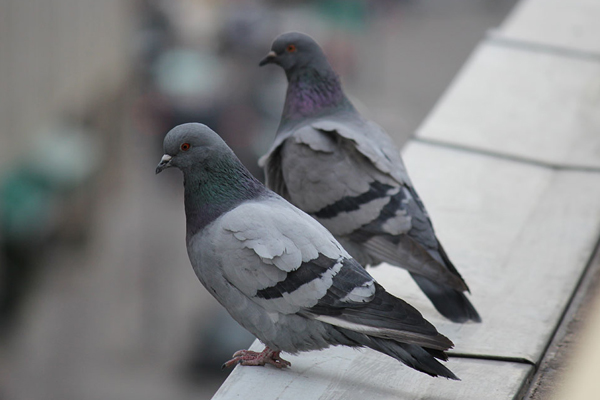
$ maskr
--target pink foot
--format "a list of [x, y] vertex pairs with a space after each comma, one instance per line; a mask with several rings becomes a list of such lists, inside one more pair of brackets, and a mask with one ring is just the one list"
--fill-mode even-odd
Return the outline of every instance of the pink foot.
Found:
[[280, 351], [273, 351], [268, 346], [263, 351], [259, 353], [247, 350], [240, 350], [233, 354], [233, 358], [222, 365], [222, 369], [230, 367], [236, 364], [254, 366], [263, 366], [268, 363], [278, 368], [285, 368], [292, 365], [291, 363], [285, 360], [280, 357]]

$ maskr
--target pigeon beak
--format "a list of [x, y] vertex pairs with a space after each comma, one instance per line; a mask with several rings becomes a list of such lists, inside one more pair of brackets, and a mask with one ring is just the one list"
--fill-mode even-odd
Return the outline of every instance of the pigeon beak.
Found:
[[171, 167], [171, 164], [172, 156], [168, 155], [169, 154], [164, 154], [161, 159], [155, 170], [156, 174], [157, 174], [161, 172], [165, 169]]
[[259, 66], [263, 66], [267, 64], [272, 63], [274, 62], [277, 55], [274, 51], [270, 51], [265, 58], [260, 61]]

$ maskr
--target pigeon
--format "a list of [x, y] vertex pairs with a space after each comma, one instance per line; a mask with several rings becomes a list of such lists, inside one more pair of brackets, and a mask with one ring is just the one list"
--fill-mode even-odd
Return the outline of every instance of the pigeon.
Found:
[[281, 119], [273, 145], [259, 161], [259, 165], [264, 168], [267, 186], [293, 204], [315, 218], [330, 231], [349, 253], [363, 266], [376, 266], [383, 262], [406, 269], [437, 310], [452, 322], [481, 321], [480, 317], [464, 292], [469, 292], [469, 288], [453, 264], [436, 236], [430, 218], [409, 177], [399, 153], [390, 136], [379, 126], [359, 114], [343, 92], [340, 81], [319, 45], [309, 35], [290, 31], [276, 38], [268, 54], [258, 65], [276, 64], [284, 69], [288, 82], [286, 97]]
[[388, 355], [427, 375], [459, 379], [436, 359], [447, 360], [446, 350], [454, 345], [415, 309], [404, 301], [389, 294], [344, 249], [327, 230], [314, 219], [266, 187], [252, 176], [222, 139], [207, 126], [195, 122], [174, 127], [164, 138], [164, 154], [156, 169], [156, 174], [171, 166], [183, 171], [187, 250], [190, 261], [199, 280], [240, 325], [257, 337], [266, 346], [263, 352], [240, 350], [224, 366], [269, 364], [279, 368], [289, 367], [290, 363], [280, 357], [280, 352], [296, 353], [339, 345], [370, 348]]

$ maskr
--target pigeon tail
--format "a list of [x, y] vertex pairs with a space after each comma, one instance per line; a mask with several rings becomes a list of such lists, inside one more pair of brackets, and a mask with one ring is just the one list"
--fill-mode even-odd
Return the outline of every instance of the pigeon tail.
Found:
[[481, 322], [481, 318], [469, 300], [464, 293], [440, 284], [434, 282], [422, 276], [415, 274], [411, 274], [416, 283], [430, 300], [439, 313], [453, 322], [460, 323], [466, 322], [470, 320], [476, 322]]
[[353, 331], [339, 327], [334, 328], [357, 347], [368, 347], [392, 357], [414, 369], [434, 377], [439, 376], [454, 380], [460, 380], [455, 374], [439, 362], [436, 359], [447, 360], [446, 354], [440, 350], [431, 349], [412, 344], [401, 343], [394, 340], [375, 337]]

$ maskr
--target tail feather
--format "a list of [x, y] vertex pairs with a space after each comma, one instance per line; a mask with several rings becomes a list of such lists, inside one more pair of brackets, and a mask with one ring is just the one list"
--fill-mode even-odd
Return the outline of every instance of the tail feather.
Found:
[[447, 360], [447, 356], [443, 351], [425, 348], [417, 345], [403, 343], [392, 340], [375, 337], [370, 336], [339, 327], [334, 328], [353, 343], [351, 345], [359, 347], [368, 347], [392, 357], [414, 369], [434, 377], [440, 376], [455, 380], [461, 380], [452, 372], [436, 359]]
[[338, 289], [334, 285], [328, 290], [328, 294], [321, 299], [318, 304], [309, 310], [312, 317], [324, 322], [344, 328], [357, 331], [370, 336], [393, 340], [404, 343], [408, 343], [432, 349], [445, 350], [453, 347], [452, 341], [439, 333], [433, 325], [423, 318], [422, 314], [408, 303], [391, 295], [380, 285], [375, 283], [376, 291], [371, 301], [363, 303], [357, 303], [350, 306], [346, 304], [342, 307], [332, 307], [335, 302], [330, 299], [345, 296], [344, 292], [337, 293]]
[[436, 309], [445, 317], [454, 322], [461, 323], [471, 320], [475, 322], [481, 322], [481, 318], [469, 300], [464, 293], [443, 285], [438, 284], [422, 276], [415, 274], [410, 274], [417, 284], [430, 300]]

